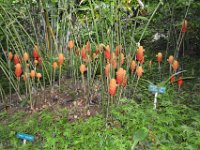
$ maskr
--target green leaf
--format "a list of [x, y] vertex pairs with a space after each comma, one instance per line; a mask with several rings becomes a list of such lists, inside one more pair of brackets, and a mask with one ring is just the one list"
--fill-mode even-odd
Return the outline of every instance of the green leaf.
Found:
[[80, 8], [77, 10], [84, 11], [90, 11], [90, 7], [85, 6]]
[[132, 146], [132, 149], [134, 149], [138, 142], [141, 141], [145, 140], [146, 136], [147, 138], [148, 133], [148, 129], [144, 127], [136, 131], [133, 137], [134, 142]]
[[135, 132], [134, 137], [133, 136], [134, 141], [139, 141], [137, 142], [145, 140], [146, 136], [147, 138], [148, 133], [148, 129], [144, 127], [140, 129]]

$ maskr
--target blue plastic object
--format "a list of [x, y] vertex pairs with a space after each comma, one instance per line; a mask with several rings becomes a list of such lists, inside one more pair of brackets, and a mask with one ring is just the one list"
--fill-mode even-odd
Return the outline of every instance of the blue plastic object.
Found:
[[17, 138], [24, 140], [33, 142], [35, 139], [35, 137], [31, 135], [23, 133], [17, 133], [16, 137], [17, 135]]
[[165, 93], [166, 89], [166, 87], [159, 87], [155, 85], [151, 84], [150, 83], [148, 90], [153, 93]]

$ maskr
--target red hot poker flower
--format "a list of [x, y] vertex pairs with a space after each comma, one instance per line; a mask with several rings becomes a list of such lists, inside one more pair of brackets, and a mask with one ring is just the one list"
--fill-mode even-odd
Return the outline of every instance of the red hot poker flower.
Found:
[[14, 63], [15, 65], [21, 62], [20, 61], [20, 60], [17, 54], [15, 54], [14, 57]]
[[116, 81], [115, 79], [111, 79], [110, 81], [109, 88], [109, 94], [112, 96], [114, 96], [117, 90], [117, 86]]
[[126, 70], [122, 69], [124, 68], [119, 68], [116, 74], [116, 80], [119, 85], [122, 85], [124, 81], [126, 73]]
[[37, 59], [39, 56], [38, 50], [38, 46], [36, 44], [33, 49], [33, 55], [34, 59]]
[[87, 59], [87, 53], [85, 47], [83, 46], [81, 51], [81, 55], [82, 59]]
[[105, 71], [105, 75], [107, 79], [109, 76], [110, 64], [106, 64]]
[[58, 64], [61, 65], [63, 64], [64, 60], [64, 56], [61, 52], [58, 56]]
[[134, 71], [136, 67], [136, 62], [133, 60], [130, 65], [131, 72], [135, 72]]
[[11, 61], [13, 57], [13, 56], [12, 52], [9, 52], [8, 55], [8, 59]]
[[22, 73], [21, 63], [20, 65], [19, 63], [15, 65], [15, 73], [16, 77], [20, 77]]
[[188, 25], [187, 20], [184, 20], [182, 23], [182, 27], [181, 32], [183, 32], [183, 33], [187, 32], [187, 23]]
[[157, 60], [159, 64], [162, 60], [162, 53], [160, 51], [157, 55]]
[[144, 56], [144, 51], [143, 46], [140, 46], [137, 51], [136, 55], [136, 59], [140, 62], [143, 60]]
[[106, 46], [105, 54], [104, 54], [106, 59], [109, 60], [110, 60], [111, 56], [110, 51], [110, 47], [108, 46], [110, 45]]

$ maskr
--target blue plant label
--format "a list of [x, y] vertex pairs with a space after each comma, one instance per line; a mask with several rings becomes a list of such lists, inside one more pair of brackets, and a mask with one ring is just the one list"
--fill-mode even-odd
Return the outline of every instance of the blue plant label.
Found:
[[166, 89], [166, 87], [159, 87], [155, 85], [150, 84], [148, 90], [153, 93], [165, 93]]
[[160, 87], [159, 89], [159, 93], [165, 93], [166, 89], [166, 87]]
[[24, 140], [31, 141], [32, 143], [35, 139], [35, 137], [31, 135], [22, 133], [17, 133], [16, 137], [17, 135], [17, 138]]

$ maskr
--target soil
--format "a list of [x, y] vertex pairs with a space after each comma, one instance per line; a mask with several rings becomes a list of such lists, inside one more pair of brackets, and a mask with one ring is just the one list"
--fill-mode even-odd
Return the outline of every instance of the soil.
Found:
[[[68, 120], [69, 122], [73, 122], [79, 119], [86, 119], [97, 114], [100, 110], [99, 107], [99, 103], [101, 98], [99, 92], [98, 94], [99, 86], [98, 88], [98, 83], [92, 88], [92, 92], [89, 94], [84, 93], [84, 89], [80, 80], [75, 83], [72, 79], [62, 79], [61, 84], [60, 91], [57, 81], [52, 87], [48, 87], [44, 89], [43, 87], [40, 89], [36, 91], [34, 88], [32, 91], [32, 100], [34, 104], [34, 108], [32, 110], [30, 106], [30, 101], [25, 97], [28, 97], [24, 95], [20, 96], [22, 97], [22, 101], [19, 101], [19, 99], [16, 93], [12, 94], [11, 97], [11, 104], [9, 105], [1, 105], [0, 107], [0, 111], [5, 110], [11, 115], [17, 112], [21, 111], [27, 113], [27, 115], [31, 115], [36, 112], [42, 111], [43, 109], [47, 109], [52, 112], [56, 112], [60, 109], [65, 107], [68, 111]], [[90, 95], [91, 96], [86, 96], [86, 95]], [[89, 87], [85, 87], [86, 89]]]

